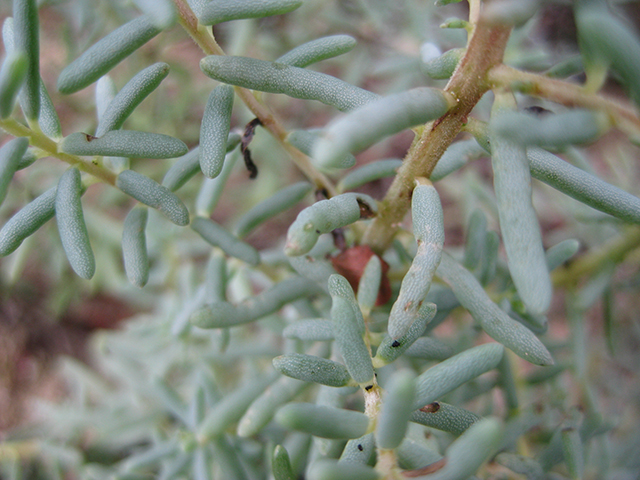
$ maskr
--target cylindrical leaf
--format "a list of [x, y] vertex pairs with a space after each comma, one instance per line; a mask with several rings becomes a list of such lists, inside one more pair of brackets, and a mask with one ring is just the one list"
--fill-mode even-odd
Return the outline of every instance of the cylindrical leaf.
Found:
[[402, 337], [395, 339], [389, 335], [386, 335], [376, 351], [376, 355], [373, 360], [375, 368], [379, 368], [394, 361], [410, 348], [419, 337], [424, 334], [426, 326], [434, 317], [436, 313], [436, 305], [432, 303], [424, 303], [418, 312], [415, 320], [407, 331]]
[[570, 164], [556, 156], [544, 150], [537, 148], [528, 148], [527, 153], [531, 174], [535, 178], [566, 194], [579, 201], [596, 209], [614, 216], [626, 222], [640, 224], [640, 199]]
[[575, 239], [568, 239], [560, 242], [546, 250], [545, 254], [548, 268], [551, 271], [565, 263], [567, 261], [577, 253], [580, 247], [579, 241]]
[[313, 40], [297, 47], [278, 58], [275, 62], [302, 68], [322, 60], [338, 56], [351, 51], [356, 45], [356, 40], [352, 37], [348, 35], [334, 35]]
[[29, 145], [29, 140], [25, 137], [20, 137], [7, 142], [0, 150], [0, 204], [4, 201], [9, 186], [16, 170]]
[[92, 251], [81, 205], [82, 186], [80, 171], [76, 168], [72, 167], [65, 172], [59, 181], [55, 200], [55, 211], [58, 228], [63, 248], [71, 266], [76, 273], [83, 278], [88, 279], [92, 278], [95, 272], [95, 259]]
[[28, 66], [28, 58], [23, 52], [19, 51], [11, 52], [4, 60], [0, 72], [0, 118], [5, 118], [9, 116], [14, 108], [15, 100], [26, 78]]
[[[552, 296], [552, 287], [545, 259], [539, 223], [532, 202], [532, 194], [530, 172], [525, 148], [511, 138], [492, 132], [491, 138], [492, 164], [494, 175], [494, 188], [496, 195], [501, 230], [507, 255], [509, 270], [520, 297], [528, 310], [535, 314], [544, 314], [549, 308]], [[492, 113], [492, 121], [505, 115], [500, 113], [502, 106], [501, 97], [497, 97]]]
[[405, 435], [409, 419], [412, 411], [416, 390], [414, 374], [407, 370], [402, 370], [395, 373], [390, 379], [383, 397], [382, 407], [378, 417], [375, 434], [376, 443], [379, 448], [386, 449], [393, 449], [399, 446]]
[[287, 377], [282, 377], [271, 385], [258, 397], [254, 400], [241, 419], [238, 425], [237, 432], [238, 436], [243, 437], [249, 437], [258, 433], [273, 419], [276, 412], [281, 406], [288, 403], [305, 389], [310, 384], [298, 380]]
[[402, 163], [402, 160], [396, 159], [387, 159], [372, 162], [351, 171], [343, 177], [339, 184], [339, 189], [343, 191], [357, 188], [367, 183], [387, 177], [394, 176]]
[[339, 161], [346, 153], [352, 153], [365, 149], [382, 138], [399, 132], [407, 128], [433, 120], [445, 114], [453, 101], [441, 91], [433, 88], [421, 87], [373, 101], [336, 120], [329, 125], [322, 137], [314, 146], [313, 157], [322, 166], [337, 166]]
[[237, 236], [242, 238], [249, 234], [255, 228], [269, 219], [293, 206], [303, 199], [312, 189], [312, 185], [307, 182], [299, 182], [283, 188], [270, 197], [261, 202], [253, 207], [240, 218], [237, 223], [235, 229]]
[[343, 111], [351, 110], [378, 98], [376, 94], [349, 84], [332, 76], [283, 64], [245, 57], [221, 56], [214, 55], [201, 59], [200, 66], [203, 72], [209, 77], [222, 82], [264, 92], [285, 94], [295, 98], [314, 100], [333, 106]]
[[171, 0], [133, 0], [137, 7], [148, 16], [153, 25], [162, 30], [169, 28], [176, 22], [177, 18], [176, 8]]
[[147, 208], [136, 207], [130, 211], [125, 220], [123, 225], [122, 246], [125, 270], [127, 277], [132, 284], [142, 288], [147, 283], [149, 275], [149, 265], [147, 252], [145, 228], [147, 223], [148, 213]]
[[351, 439], [360, 437], [365, 434], [369, 424], [369, 417], [359, 412], [305, 403], [291, 403], [280, 409], [276, 415], [276, 421], [286, 428], [306, 432], [322, 438]]
[[230, 327], [253, 321], [276, 312], [285, 305], [298, 299], [314, 295], [321, 290], [313, 283], [300, 277], [293, 277], [278, 283], [257, 295], [246, 300], [237, 305], [233, 305], [227, 302], [216, 302], [193, 313], [191, 317], [191, 322], [201, 328], [219, 328]]
[[488, 418], [474, 424], [449, 446], [445, 453], [446, 463], [443, 468], [429, 476], [429, 480], [454, 480], [465, 479], [474, 474], [478, 469], [496, 450], [502, 437], [502, 428], [496, 419]]
[[157, 209], [161, 212], [170, 220], [177, 225], [184, 226], [189, 223], [189, 212], [179, 198], [167, 189], [151, 179], [143, 175], [131, 170], [126, 170], [119, 174], [116, 180], [116, 186], [125, 193], [148, 206]]
[[456, 48], [447, 51], [443, 54], [426, 62], [421, 65], [422, 70], [430, 77], [434, 79], [446, 79], [450, 78], [465, 52], [465, 49], [460, 48]]
[[201, 424], [198, 428], [198, 436], [207, 439], [213, 438], [222, 435], [228, 427], [239, 420], [245, 413], [254, 400], [264, 393], [265, 390], [275, 379], [274, 375], [267, 375], [257, 379], [249, 381], [232, 392], [229, 393], [209, 411]]
[[446, 176], [461, 168], [468, 163], [479, 158], [487, 155], [486, 150], [478, 144], [477, 140], [472, 139], [455, 142], [451, 144], [444, 153], [436, 165], [430, 176], [430, 180], [434, 182], [440, 180]]
[[155, 36], [161, 31], [145, 16], [141, 16], [121, 26], [96, 43], [63, 70], [58, 79], [57, 84], [58, 89], [61, 93], [70, 94], [82, 89], [91, 84], [107, 73], [121, 61]]
[[482, 418], [473, 413], [460, 407], [440, 402], [433, 402], [411, 413], [411, 421], [423, 425], [433, 428], [451, 433], [457, 436], [461, 434], [465, 431], [472, 425]]
[[55, 215], [55, 202], [57, 187], [53, 187], [45, 192], [29, 203], [8, 220], [0, 231], [0, 256], [4, 256], [8, 255], [17, 249], [21, 245], [22, 241], [34, 233]]
[[[287, 137], [287, 141], [296, 148], [308, 156], [312, 155], [314, 145], [319, 140], [321, 133], [321, 129], [311, 129], [307, 130], [292, 130]], [[350, 168], [354, 166], [356, 162], [355, 157], [349, 153], [342, 157], [337, 163], [337, 168], [342, 169]], [[322, 171], [330, 171], [333, 169], [327, 169], [318, 165], [314, 165]]]
[[406, 355], [410, 357], [420, 358], [426, 360], [435, 360], [440, 361], [445, 360], [453, 355], [454, 351], [450, 346], [435, 338], [424, 336], [417, 339], [406, 351]]
[[199, 17], [199, 21], [204, 25], [213, 25], [224, 22], [233, 20], [253, 18], [260, 18], [270, 16], [284, 14], [293, 11], [302, 5], [302, 0], [211, 0], [202, 10]]
[[375, 441], [374, 434], [373, 432], [359, 438], [353, 439], [348, 441], [340, 457], [340, 463], [352, 463], [366, 465], [374, 454], [376, 446]]
[[382, 476], [373, 468], [368, 466], [355, 463], [343, 462], [338, 462], [326, 459], [316, 461], [310, 468], [308, 474], [308, 480], [338, 480], [342, 479], [357, 480], [379, 480]]
[[346, 368], [342, 365], [331, 360], [305, 354], [291, 353], [279, 356], [273, 359], [273, 364], [276, 370], [287, 376], [308, 382], [312, 382], [334, 387], [342, 387], [351, 384], [351, 378]]
[[272, 467], [272, 472], [275, 480], [296, 480], [296, 477], [292, 469], [287, 450], [282, 445], [277, 445], [273, 452], [271, 465]]
[[[336, 196], [328, 200], [322, 200], [301, 211], [296, 219], [288, 229], [285, 253], [291, 256], [299, 256], [310, 251], [316, 243], [320, 234], [327, 233], [355, 222], [361, 218], [361, 208], [360, 204], [366, 196], [362, 194], [347, 193]], [[375, 208], [375, 201], [367, 199], [365, 203], [369, 208]]]
[[111, 130], [99, 138], [80, 132], [74, 133], [64, 138], [59, 145], [59, 150], [65, 153], [84, 156], [110, 156], [136, 158], [172, 158], [182, 156], [188, 152], [188, 148], [182, 141], [168, 135], [128, 130]]
[[221, 248], [227, 255], [238, 258], [252, 265], [257, 265], [260, 260], [259, 253], [255, 248], [239, 239], [234, 236], [220, 225], [209, 219], [201, 217], [195, 217], [191, 224], [191, 228], [210, 244]]
[[222, 170], [225, 157], [227, 150], [227, 138], [229, 133], [234, 94], [233, 87], [226, 85], [220, 85], [213, 90], [209, 96], [205, 109], [202, 120], [200, 132], [200, 166], [204, 175], [209, 178], [214, 178], [218, 176]]
[[502, 345], [491, 343], [471, 348], [444, 361], [424, 372], [416, 380], [416, 400], [413, 408], [420, 408], [437, 400], [444, 395], [470, 380], [498, 366], [504, 352]]
[[13, 0], [13, 11], [14, 47], [16, 51], [24, 53], [27, 57], [27, 69], [25, 82], [21, 94], [21, 103], [25, 116], [30, 120], [38, 120], [40, 112], [40, 84], [39, 63], [40, 59], [39, 50], [39, 31], [38, 8], [36, 0]]
[[335, 338], [350, 375], [357, 383], [364, 387], [368, 386], [373, 383], [374, 372], [370, 353], [364, 341], [364, 323], [352, 289], [346, 279], [340, 275], [334, 274], [329, 278], [329, 291], [332, 297], [331, 317]]
[[332, 323], [330, 320], [322, 319], [304, 319], [295, 322], [287, 326], [282, 333], [285, 338], [296, 338], [300, 340], [323, 341], [333, 340], [334, 338]]
[[474, 276], [445, 253], [442, 258], [437, 274], [450, 285], [459, 301], [471, 314], [475, 320], [479, 322], [485, 332], [524, 359], [534, 364], [547, 366], [554, 364], [553, 359], [547, 349], [531, 331], [511, 318], [492, 301]]
[[159, 62], [144, 69], [137, 74], [118, 92], [102, 114], [95, 135], [97, 137], [101, 137], [109, 131], [119, 129], [134, 110], [148, 95], [156, 89], [169, 72], [169, 65], [163, 62]]
[[214, 179], [205, 178], [197, 197], [196, 202], [196, 213], [198, 216], [209, 217], [215, 208], [221, 196], [227, 180], [236, 162], [240, 156], [239, 148], [227, 154], [228, 158], [225, 159], [224, 165], [221, 173]]
[[[493, 131], [501, 137], [508, 138], [510, 142], [519, 143], [525, 145], [533, 145], [549, 147], [561, 147], [572, 144], [581, 144], [593, 141], [604, 131], [605, 121], [596, 113], [586, 110], [572, 110], [565, 112], [538, 117], [526, 113], [516, 112], [505, 112], [493, 118], [491, 122]], [[495, 147], [495, 142], [492, 142], [492, 151]]]
[[418, 184], [415, 188], [412, 195], [412, 211], [414, 236], [418, 243], [418, 249], [409, 270], [403, 279], [397, 299], [393, 305], [389, 316], [388, 333], [395, 341], [406, 334], [418, 317], [423, 302], [429, 290], [433, 276], [440, 262], [444, 240], [444, 233], [443, 212], [438, 193], [430, 182], [427, 184]]

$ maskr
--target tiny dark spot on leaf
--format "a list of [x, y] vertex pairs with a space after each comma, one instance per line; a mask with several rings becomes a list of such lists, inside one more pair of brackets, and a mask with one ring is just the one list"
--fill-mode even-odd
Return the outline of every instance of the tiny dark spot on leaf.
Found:
[[369, 391], [370, 390], [373, 388], [373, 385], [369, 385], [365, 387], [365, 390]]
[[426, 413], [433, 413], [437, 412], [440, 408], [440, 406], [439, 402], [433, 402], [419, 409], [423, 412]]
[[86, 134], [86, 133], [84, 134], [87, 141], [87, 142], [91, 142], [91, 141], [96, 139], [99, 137], [92, 136], [94, 135]]
[[358, 444], [357, 447], [359, 451], [363, 451], [364, 449], [362, 445], [360, 444]]
[[400, 342], [396, 340], [394, 340], [391, 346], [395, 348], [399, 347], [400, 346]]

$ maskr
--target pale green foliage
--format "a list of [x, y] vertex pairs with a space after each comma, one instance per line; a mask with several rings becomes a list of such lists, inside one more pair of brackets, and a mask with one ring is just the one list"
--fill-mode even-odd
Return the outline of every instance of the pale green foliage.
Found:
[[[310, 480], [512, 478], [625, 478], [637, 472], [638, 417], [634, 405], [635, 328], [640, 212], [635, 144], [640, 138], [640, 119], [629, 103], [638, 103], [639, 42], [635, 31], [599, 0], [574, 1], [580, 47], [557, 48], [543, 41], [539, 24], [560, 2], [471, 0], [466, 10], [455, 0], [425, 1], [163, 0], [43, 2], [16, 0], [2, 4], [4, 57], [0, 74], [0, 128], [8, 134], [0, 151], [0, 255], [1, 317], [34, 345], [80, 315], [89, 296], [139, 313], [87, 345], [92, 363], [61, 360], [65, 398], [40, 402], [34, 425], [4, 432], [0, 450], [0, 477], [17, 478]], [[610, 70], [629, 94], [612, 101], [602, 88]], [[33, 359], [19, 351], [19, 360], [0, 358], [20, 374]], [[113, 318], [117, 309], [106, 308], [95, 316]], [[6, 336], [7, 352], [23, 343]], [[588, 81], [562, 79], [585, 71]], [[620, 428], [613, 407], [628, 424]]]

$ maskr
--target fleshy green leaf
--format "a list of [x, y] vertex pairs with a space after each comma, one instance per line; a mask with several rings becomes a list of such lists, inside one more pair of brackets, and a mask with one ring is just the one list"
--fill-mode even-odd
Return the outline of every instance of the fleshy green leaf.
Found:
[[245, 57], [223, 56], [214, 55], [201, 59], [200, 66], [203, 72], [209, 77], [222, 82], [264, 92], [285, 94], [291, 97], [310, 100], [316, 100], [344, 111], [351, 110], [378, 98], [376, 94], [349, 84], [332, 76], [288, 65]]
[[322, 438], [349, 439], [361, 437], [365, 434], [369, 424], [369, 417], [359, 412], [305, 403], [290, 403], [279, 410], [276, 416], [276, 421], [286, 428], [306, 432]]
[[70, 94], [85, 88], [107, 73], [125, 58], [161, 32], [147, 16], [141, 16], [119, 27], [92, 46], [63, 70], [58, 79], [57, 86], [59, 91], [64, 94]]
[[58, 229], [63, 248], [71, 266], [76, 273], [83, 278], [88, 279], [92, 278], [95, 272], [95, 259], [92, 251], [81, 205], [82, 186], [80, 171], [73, 166], [65, 172], [59, 181], [55, 201], [55, 212]]
[[64, 138], [59, 145], [59, 150], [65, 153], [84, 156], [110, 156], [136, 158], [172, 158], [184, 155], [188, 152], [187, 146], [181, 141], [168, 135], [129, 130], [112, 130], [107, 132], [101, 137], [96, 137], [80, 132], [74, 133]]
[[333, 35], [313, 40], [297, 47], [278, 58], [275, 62], [302, 68], [319, 61], [338, 56], [351, 51], [356, 45], [356, 40], [352, 37], [348, 35]]

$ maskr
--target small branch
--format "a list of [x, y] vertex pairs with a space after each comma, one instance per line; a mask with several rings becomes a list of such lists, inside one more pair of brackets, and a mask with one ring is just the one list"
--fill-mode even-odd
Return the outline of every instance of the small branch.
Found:
[[576, 284], [582, 279], [600, 271], [607, 263], [619, 263], [628, 255], [633, 251], [640, 248], [640, 226], [634, 226], [628, 227], [623, 235], [610, 241], [597, 250], [589, 253], [568, 264], [568, 266], [559, 268], [552, 272], [552, 279], [554, 286], [571, 286]]
[[43, 151], [48, 156], [54, 157], [71, 165], [77, 166], [80, 170], [90, 174], [108, 184], [115, 185], [117, 175], [113, 172], [97, 164], [86, 158], [59, 152], [57, 143], [42, 133], [35, 131], [15, 120], [11, 118], [0, 120], [0, 127], [9, 134], [16, 137], [28, 137], [30, 145]]
[[459, 102], [447, 114], [438, 120], [426, 125], [420, 137], [411, 147], [391, 186], [380, 205], [377, 218], [372, 222], [364, 236], [363, 243], [368, 244], [377, 253], [383, 253], [391, 242], [410, 205], [415, 178], [419, 176], [429, 177], [439, 159], [460, 131], [472, 110], [489, 87], [486, 77], [487, 73], [493, 66], [501, 63], [505, 48], [511, 29], [503, 26], [489, 26], [480, 18], [468, 45], [466, 53], [445, 89]]
[[615, 126], [635, 141], [640, 141], [640, 118], [636, 110], [613, 99], [591, 93], [584, 87], [564, 81], [554, 79], [537, 74], [521, 71], [505, 65], [499, 65], [488, 71], [488, 79], [493, 88], [500, 87], [556, 102], [571, 107], [582, 107], [601, 111], [607, 114]]
[[[309, 158], [286, 141], [288, 133], [267, 107], [258, 101], [250, 90], [235, 86], [234, 89], [236, 93], [255, 116], [259, 118], [264, 128], [270, 132], [288, 153], [296, 165], [308, 179], [313, 182], [318, 189], [324, 189], [331, 197], [337, 194], [335, 187], [331, 181], [314, 167]], [[211, 33], [203, 26], [199, 24], [195, 15], [185, 0], [174, 0], [179, 16], [179, 22], [195, 42], [206, 55], [225, 55], [225, 53], [215, 40]]]

